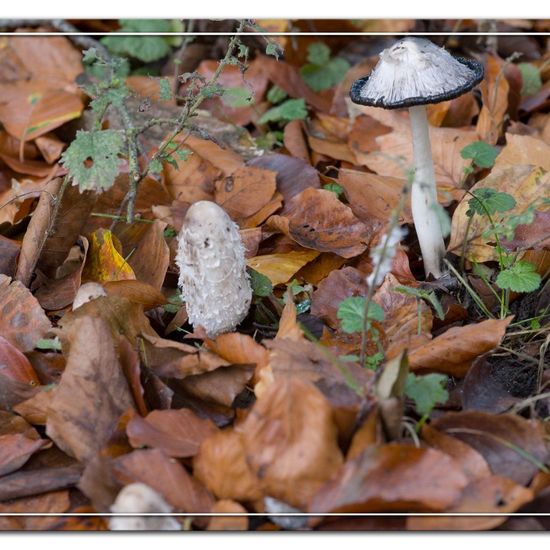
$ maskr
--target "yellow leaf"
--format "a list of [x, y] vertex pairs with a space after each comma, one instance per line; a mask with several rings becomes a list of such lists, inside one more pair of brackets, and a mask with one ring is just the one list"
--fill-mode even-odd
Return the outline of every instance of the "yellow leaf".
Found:
[[285, 253], [278, 253], [269, 255], [257, 256], [249, 259], [247, 262], [250, 267], [269, 278], [273, 285], [285, 283], [302, 267], [314, 259], [319, 255], [318, 251], [304, 249]]
[[84, 279], [95, 281], [100, 283], [112, 281], [131, 280], [135, 280], [136, 278], [133, 270], [119, 251], [120, 247], [119, 242], [115, 243], [111, 231], [103, 229], [99, 229], [92, 234], [91, 239], [90, 250], [88, 254], [88, 260], [84, 274]]

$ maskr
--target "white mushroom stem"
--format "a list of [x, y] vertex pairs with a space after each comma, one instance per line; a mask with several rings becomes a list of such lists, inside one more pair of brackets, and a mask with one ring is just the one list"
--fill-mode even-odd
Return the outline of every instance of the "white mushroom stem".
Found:
[[437, 194], [429, 133], [429, 128], [425, 105], [411, 106], [409, 110], [412, 130], [413, 150], [415, 171], [411, 194], [412, 214], [422, 254], [426, 276], [431, 273], [435, 278], [440, 278], [444, 273], [442, 262], [445, 252], [445, 246], [437, 211]]

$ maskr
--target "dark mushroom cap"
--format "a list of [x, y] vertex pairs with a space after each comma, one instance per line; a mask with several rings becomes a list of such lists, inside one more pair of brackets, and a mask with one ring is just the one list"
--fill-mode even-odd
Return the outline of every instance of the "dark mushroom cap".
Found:
[[380, 61], [369, 75], [355, 81], [350, 91], [350, 96], [353, 102], [363, 105], [381, 107], [387, 109], [407, 108], [412, 106], [437, 103], [455, 98], [470, 90], [482, 80], [484, 75], [483, 65], [473, 59], [455, 58], [446, 51], [426, 39], [406, 37], [380, 53]]

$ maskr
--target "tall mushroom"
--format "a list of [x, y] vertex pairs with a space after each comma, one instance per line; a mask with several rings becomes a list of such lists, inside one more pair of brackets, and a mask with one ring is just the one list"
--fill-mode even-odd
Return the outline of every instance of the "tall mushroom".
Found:
[[350, 97], [354, 103], [388, 109], [408, 108], [411, 122], [415, 173], [411, 191], [412, 214], [422, 254], [426, 276], [431, 273], [436, 279], [443, 275], [442, 261], [445, 253], [445, 247], [437, 210], [437, 195], [426, 110], [425, 106], [455, 98], [470, 90], [483, 79], [483, 66], [475, 60], [453, 57], [446, 51], [426, 39], [407, 37], [381, 52], [379, 62], [370, 74], [354, 82], [350, 92]]
[[186, 306], [189, 320], [194, 327], [203, 326], [209, 337], [233, 330], [245, 317], [250, 307], [252, 292], [246, 268], [244, 248], [237, 226], [223, 209], [214, 202], [206, 201], [198, 201], [189, 208], [184, 219], [178, 238], [178, 250], [176, 259], [180, 272], [179, 283]]

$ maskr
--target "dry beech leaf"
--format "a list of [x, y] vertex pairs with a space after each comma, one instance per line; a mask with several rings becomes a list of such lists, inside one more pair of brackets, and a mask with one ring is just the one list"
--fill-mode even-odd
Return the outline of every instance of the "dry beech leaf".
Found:
[[229, 531], [244, 531], [248, 530], [248, 519], [246, 509], [237, 502], [230, 500], [218, 500], [211, 509], [212, 513], [225, 514], [241, 514], [241, 516], [217, 516], [210, 519], [207, 530], [210, 531], [220, 531], [224, 532]]
[[[391, 133], [383, 134], [375, 139], [379, 149], [366, 155], [364, 161], [369, 168], [380, 175], [406, 179], [407, 171], [413, 166], [412, 143], [410, 125], [407, 114], [396, 111], [388, 111], [374, 107], [362, 107], [361, 111], [381, 123], [394, 128]], [[479, 139], [475, 131], [466, 129], [430, 127], [430, 137], [435, 174], [439, 192], [460, 189], [465, 167], [469, 165], [470, 161], [462, 158], [459, 152], [467, 145]]]
[[534, 499], [534, 492], [504, 477], [492, 476], [473, 481], [464, 490], [460, 502], [447, 511], [458, 514], [478, 514], [482, 513], [503, 514], [499, 516], [473, 517], [448, 516], [444, 517], [439, 516], [411, 517], [407, 518], [407, 530], [433, 531], [437, 530], [452, 531], [477, 531], [494, 529], [506, 521], [507, 515], [513, 513]]
[[318, 256], [320, 253], [314, 250], [303, 249], [299, 250], [293, 250], [289, 252], [263, 255], [247, 259], [247, 265], [269, 278], [271, 282], [274, 286], [288, 282], [300, 269]]
[[0, 320], [0, 334], [13, 345], [23, 352], [28, 352], [33, 350], [36, 344], [51, 328], [51, 324], [36, 299], [26, 287], [17, 281], [11, 282], [10, 278], [0, 274], [0, 310], [2, 314]]
[[430, 425], [425, 424], [422, 429], [421, 435], [424, 442], [431, 447], [439, 450], [447, 454], [457, 461], [464, 473], [470, 481], [486, 477], [491, 476], [491, 472], [487, 463], [481, 454], [474, 449], [462, 441], [437, 430]]
[[6, 377], [28, 385], [35, 386], [39, 385], [40, 381], [30, 362], [24, 354], [2, 336], [0, 336], [0, 374]]
[[502, 130], [504, 122], [504, 117], [508, 109], [508, 93], [510, 87], [504, 73], [504, 62], [493, 55], [489, 55], [486, 61], [485, 76], [480, 85], [482, 96], [482, 107], [478, 119], [476, 130], [482, 140], [492, 144], [496, 143]]
[[412, 350], [409, 355], [409, 364], [412, 372], [433, 371], [445, 373], [457, 377], [465, 376], [474, 360], [478, 357], [498, 346], [502, 339], [509, 324], [514, 317], [510, 316], [504, 319], [496, 320], [491, 319], [460, 327], [454, 327], [449, 329], [442, 334], [427, 343]]
[[[276, 177], [277, 191], [281, 193], [284, 198], [284, 207], [282, 211], [283, 215], [288, 209], [288, 203], [293, 197], [308, 188], [320, 188], [320, 179], [317, 170], [304, 160], [277, 153], [271, 153], [249, 160], [248, 165], [276, 172]], [[293, 122], [291, 122], [284, 128], [286, 129]]]
[[506, 144], [500, 152], [495, 161], [495, 168], [519, 165], [531, 165], [542, 168], [546, 171], [550, 171], [550, 144], [546, 143], [542, 140], [535, 137], [506, 133]]
[[326, 484], [315, 496], [308, 509], [309, 513], [338, 512], [377, 512], [404, 511], [409, 512], [442, 511], [457, 503], [463, 490], [468, 482], [459, 465], [447, 455], [437, 450], [421, 448], [399, 443], [392, 443], [378, 447], [367, 448], [361, 455], [346, 463], [336, 478]]
[[135, 448], [146, 446], [162, 450], [170, 457], [191, 457], [196, 455], [202, 441], [218, 431], [211, 421], [200, 418], [188, 409], [179, 409], [177, 410], [154, 410], [144, 418], [135, 415], [127, 424], [126, 431], [131, 445]]
[[109, 281], [102, 283], [107, 295], [123, 297], [132, 302], [141, 304], [145, 310], [151, 309], [158, 307], [167, 303], [166, 297], [155, 287], [147, 283], [136, 280], [120, 280], [116, 281]]
[[257, 342], [249, 335], [235, 332], [218, 335], [214, 340], [205, 339], [204, 344], [207, 348], [223, 359], [227, 361], [231, 364], [253, 364], [260, 365], [266, 362], [268, 357], [268, 351], [262, 345]]
[[21, 245], [19, 242], [12, 240], [0, 235], [0, 273], [9, 277], [14, 277], [17, 267], [17, 259], [20, 251]]
[[31, 424], [36, 425], [41, 425], [45, 426], [47, 421], [48, 411], [51, 406], [52, 401], [55, 394], [56, 386], [51, 387], [47, 386], [42, 388], [33, 396], [29, 399], [25, 400], [13, 407], [13, 410], [20, 415]]
[[113, 470], [116, 480], [125, 485], [136, 482], [140, 482], [148, 485], [160, 494], [177, 512], [200, 513], [209, 513], [215, 501], [210, 494], [199, 481], [189, 475], [184, 467], [176, 460], [167, 456], [163, 451], [156, 449], [150, 450], [137, 450], [119, 457], [113, 460]]
[[[492, 216], [493, 221], [498, 224], [503, 218], [522, 213], [534, 202], [543, 197], [550, 196], [550, 173], [531, 165], [514, 165], [492, 170], [490, 175], [477, 183], [471, 188], [472, 193], [481, 188], [491, 188], [509, 194], [514, 197], [516, 204], [513, 209], [501, 214], [497, 213]], [[468, 224], [468, 245], [466, 249], [466, 259], [477, 262], [482, 262], [499, 259], [495, 249], [494, 235], [482, 235], [490, 229], [490, 223], [485, 216], [474, 215], [469, 224], [466, 212], [469, 207], [468, 201], [471, 197], [467, 196], [459, 204], [453, 214], [450, 241], [447, 249], [454, 254], [461, 255]]]
[[133, 406], [133, 401], [120, 365], [109, 325], [101, 318], [84, 317], [73, 322], [69, 330], [70, 350], [66, 366], [48, 412], [47, 427], [47, 435], [65, 452], [81, 461], [87, 460], [106, 443], [117, 424], [119, 417], [124, 411]]
[[240, 434], [230, 428], [214, 434], [202, 442], [199, 452], [195, 457], [193, 463], [194, 474], [218, 499], [230, 499], [244, 502], [259, 500], [263, 495], [259, 480], [255, 475], [247, 462], [243, 438]]
[[285, 147], [292, 156], [309, 163], [309, 150], [304, 135], [302, 122], [299, 120], [293, 120], [285, 125], [283, 141]]
[[333, 477], [343, 463], [342, 454], [337, 444], [337, 433], [329, 403], [312, 384], [300, 379], [291, 378], [275, 381], [258, 400], [245, 420], [238, 428], [244, 440], [247, 462], [260, 479], [264, 490], [270, 495], [300, 509], [306, 509], [311, 499], [324, 483]]
[[295, 241], [302, 246], [323, 252], [332, 252], [346, 258], [351, 258], [364, 252], [371, 237], [367, 227], [354, 216], [350, 208], [342, 203], [332, 191], [308, 188], [293, 198], [287, 212], [284, 216], [273, 216], [266, 221], [268, 226], [275, 227], [286, 234]]
[[538, 464], [545, 464], [550, 456], [545, 439], [543, 424], [536, 420], [530, 421], [512, 414], [495, 415], [481, 412], [464, 411], [457, 413], [448, 413], [434, 421], [431, 425], [437, 430], [462, 441], [469, 445], [484, 457], [494, 474], [507, 477], [522, 485], [526, 485], [539, 470]]
[[232, 219], [237, 220], [250, 217], [269, 203], [276, 190], [276, 175], [273, 171], [247, 166], [238, 169], [225, 179], [219, 180], [216, 184], [215, 200], [229, 215]]
[[36, 146], [40, 151], [47, 163], [52, 164], [58, 160], [62, 153], [65, 147], [65, 143], [52, 133], [38, 137], [35, 141]]

